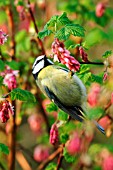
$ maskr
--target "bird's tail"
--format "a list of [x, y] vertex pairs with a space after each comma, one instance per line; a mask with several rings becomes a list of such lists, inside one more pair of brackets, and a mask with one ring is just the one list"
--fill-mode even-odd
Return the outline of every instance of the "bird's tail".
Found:
[[105, 131], [103, 127], [100, 125], [94, 120], [93, 121], [93, 122], [96, 126], [100, 132], [102, 132], [105, 136]]

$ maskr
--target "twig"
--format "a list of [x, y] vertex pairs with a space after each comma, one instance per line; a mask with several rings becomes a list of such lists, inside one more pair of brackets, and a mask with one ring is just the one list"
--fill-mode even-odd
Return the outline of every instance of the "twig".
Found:
[[10, 5], [6, 8], [6, 12], [8, 17], [8, 21], [10, 29], [10, 33], [11, 39], [10, 45], [11, 47], [10, 54], [13, 60], [14, 59], [15, 61], [16, 57], [15, 59], [16, 48], [15, 35], [15, 28], [13, 15], [11, 2], [10, 0]]
[[45, 166], [50, 162], [60, 153], [61, 153], [63, 148], [62, 147], [61, 145], [57, 150], [48, 157], [48, 159], [41, 163], [37, 169], [38, 170], [44, 170]]
[[87, 62], [80, 62], [80, 64], [86, 64], [99, 65], [104, 65], [104, 63], [100, 62], [93, 62], [89, 61]]
[[42, 100], [40, 96], [40, 91], [38, 87], [37, 89], [37, 96], [36, 97], [39, 103], [39, 105], [38, 106], [41, 113], [45, 121], [47, 129], [48, 135], [50, 132], [50, 126], [48, 118], [42, 106]]
[[[35, 30], [38, 35], [39, 32], [38, 27], [37, 27], [34, 15], [31, 8], [30, 0], [28, 0], [28, 7], [31, 18], [34, 25]], [[45, 50], [43, 44], [43, 43], [39, 37], [37, 37], [38, 42], [40, 47], [41, 47], [42, 54], [45, 54]]]
[[[16, 111], [15, 109], [14, 111], [14, 115], [11, 122], [12, 130], [11, 129], [11, 134], [9, 134], [9, 138], [10, 142], [9, 144], [10, 150], [8, 162], [9, 162], [8, 167], [9, 165], [9, 170], [15, 170], [15, 161], [16, 147]], [[12, 104], [16, 110], [16, 108], [15, 105], [15, 101], [13, 101]]]
[[58, 162], [57, 161], [57, 166], [56, 170], [59, 170], [60, 167], [63, 159], [63, 149], [65, 145], [63, 145], [62, 150], [59, 155]]
[[[10, 124], [12, 128], [11, 127], [11, 132], [8, 137], [9, 137], [8, 143], [9, 141], [10, 152], [8, 158], [8, 164], [9, 170], [15, 170], [15, 162], [16, 146], [16, 102], [14, 101], [13, 100], [12, 105], [13, 105], [15, 109], [14, 110], [14, 115], [10, 121]], [[14, 1], [10, 0], [10, 4], [7, 8], [6, 10], [8, 17], [8, 21], [10, 30], [11, 42], [11, 49], [10, 53], [12, 60], [16, 60], [15, 53], [16, 53], [16, 49], [15, 34], [15, 27], [13, 11], [14, 9], [13, 2]]]

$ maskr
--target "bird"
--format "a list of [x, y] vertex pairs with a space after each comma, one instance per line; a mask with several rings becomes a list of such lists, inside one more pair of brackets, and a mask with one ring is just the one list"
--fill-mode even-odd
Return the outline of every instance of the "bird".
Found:
[[[39, 88], [44, 94], [47, 97], [56, 105], [62, 110], [71, 116], [72, 118], [81, 122], [83, 122], [89, 118], [86, 117], [88, 117], [86, 113], [87, 107], [86, 108], [87, 97], [86, 88], [85, 86], [79, 77], [75, 73], [71, 71], [66, 68], [54, 64], [50, 59], [45, 56], [47, 55], [40, 55], [42, 56], [38, 56], [35, 60], [32, 67], [32, 73], [37, 85]], [[105, 132], [104, 128], [97, 123], [97, 121], [93, 120], [94, 123], [99, 130], [104, 134], [105, 134]]]

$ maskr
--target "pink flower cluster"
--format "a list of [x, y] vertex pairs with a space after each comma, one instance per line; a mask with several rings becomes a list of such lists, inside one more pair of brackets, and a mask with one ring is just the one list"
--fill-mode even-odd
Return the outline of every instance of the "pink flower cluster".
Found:
[[82, 46], [80, 46], [79, 49], [80, 55], [82, 59], [84, 62], [88, 62], [88, 56], [86, 52], [84, 50]]
[[113, 155], [110, 155], [104, 159], [102, 165], [102, 170], [113, 170]]
[[17, 76], [19, 71], [17, 70], [13, 70], [8, 66], [6, 66], [6, 70], [0, 74], [0, 75], [4, 77], [3, 83], [7, 86], [8, 86], [8, 89], [11, 90], [17, 87], [17, 85], [16, 76]]
[[7, 36], [9, 36], [5, 34], [2, 30], [1, 28], [0, 31], [0, 45], [3, 45], [7, 40]]
[[101, 88], [99, 84], [94, 83], [92, 86], [88, 95], [88, 102], [91, 107], [95, 107], [97, 104], [98, 100], [98, 96], [100, 92]]
[[101, 2], [97, 4], [96, 9], [96, 16], [98, 17], [102, 17], [103, 16], [105, 12], [105, 8], [106, 8], [104, 3]]
[[10, 102], [3, 98], [0, 98], [0, 118], [2, 122], [3, 123], [7, 122], [7, 120], [11, 117], [9, 116], [14, 114], [13, 108]]
[[58, 129], [56, 124], [54, 123], [51, 128], [50, 133], [50, 142], [52, 145], [56, 145], [54, 144], [58, 143]]
[[71, 56], [69, 51], [64, 47], [64, 43], [59, 41], [57, 38], [56, 38], [52, 44], [52, 49], [54, 60], [55, 61], [61, 62], [61, 63], [66, 65], [71, 71], [78, 71], [80, 68], [80, 64], [75, 58]]
[[49, 152], [47, 148], [42, 145], [38, 145], [34, 150], [34, 154], [33, 155], [34, 159], [38, 162], [42, 162], [43, 161], [49, 157]]
[[77, 153], [81, 150], [81, 144], [82, 142], [80, 137], [77, 132], [75, 132], [72, 137], [67, 144], [67, 148], [66, 146], [68, 152], [72, 155], [76, 154]]

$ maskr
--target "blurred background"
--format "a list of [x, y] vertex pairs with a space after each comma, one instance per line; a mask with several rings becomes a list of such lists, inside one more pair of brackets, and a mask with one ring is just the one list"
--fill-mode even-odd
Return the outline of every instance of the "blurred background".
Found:
[[[8, 75], [6, 64], [12, 70], [19, 70], [18, 74], [16, 77], [16, 87], [30, 91], [36, 98], [36, 102], [28, 101], [29, 102], [24, 102], [17, 100], [13, 103], [15, 106], [15, 122], [13, 122], [12, 118], [5, 123], [0, 123], [0, 143], [4, 143], [9, 147], [10, 153], [8, 156], [0, 151], [0, 170], [58, 170], [108, 170], [113, 170], [113, 55], [111, 51], [113, 50], [113, 0], [102, 0], [98, 1], [94, 0], [42, 0], [0, 0], [0, 32], [7, 37], [7, 42], [4, 43], [0, 42], [0, 72]], [[69, 120], [68, 115], [61, 111], [47, 99], [45, 97], [38, 89], [32, 75], [32, 65], [36, 57], [45, 53], [49, 58], [52, 53], [52, 48], [51, 46], [54, 40], [54, 36], [50, 35], [41, 40], [38, 37], [38, 33], [43, 30], [44, 26], [50, 19], [53, 15], [62, 15], [63, 11], [67, 13], [67, 17], [74, 23], [83, 26], [85, 30], [85, 38], [70, 36], [68, 40], [63, 41], [65, 48], [70, 50], [71, 54], [81, 63], [79, 48], [68, 48], [72, 45], [77, 44], [82, 44], [89, 60], [94, 63], [85, 65], [81, 65], [83, 73], [77, 73], [83, 81], [86, 86], [88, 95], [89, 118], [96, 118], [106, 131], [106, 135], [101, 134], [89, 121], [84, 125], [74, 120]], [[60, 141], [53, 145], [49, 142], [50, 129], [57, 119], [62, 125], [58, 128], [54, 129]], [[8, 88], [3, 86], [2, 89], [1, 95], [8, 93]], [[93, 73], [93, 80], [89, 77]], [[107, 50], [107, 53], [104, 58], [103, 56]], [[100, 64], [95, 63], [104, 63], [104, 65]]]

